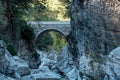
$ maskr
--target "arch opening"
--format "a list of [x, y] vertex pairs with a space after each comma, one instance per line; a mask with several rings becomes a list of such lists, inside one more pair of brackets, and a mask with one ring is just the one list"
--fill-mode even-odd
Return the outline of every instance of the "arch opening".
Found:
[[60, 31], [52, 29], [48, 29], [50, 30], [44, 30], [44, 31], [39, 33], [37, 37], [35, 42], [36, 46], [36, 48], [42, 51], [50, 51], [54, 50], [58, 52], [60, 51], [60, 49], [66, 45], [67, 45], [66, 37], [65, 37], [64, 33], [63, 33]]

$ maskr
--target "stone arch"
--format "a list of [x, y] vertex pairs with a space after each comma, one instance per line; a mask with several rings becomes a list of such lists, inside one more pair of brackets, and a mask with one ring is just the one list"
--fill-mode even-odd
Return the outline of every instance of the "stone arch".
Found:
[[35, 35], [35, 36], [34, 40], [35, 42], [38, 37], [42, 32], [52, 30], [50, 31], [55, 31], [59, 32], [65, 36], [65, 38], [69, 35], [71, 30], [70, 21], [31, 21], [27, 23], [34, 29]]

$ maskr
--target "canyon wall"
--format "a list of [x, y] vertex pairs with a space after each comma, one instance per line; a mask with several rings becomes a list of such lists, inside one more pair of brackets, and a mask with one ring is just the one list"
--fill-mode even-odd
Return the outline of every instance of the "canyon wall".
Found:
[[[102, 65], [106, 64], [106, 63], [108, 60], [108, 56], [111, 50], [119, 46], [120, 44], [120, 1], [118, 0], [72, 0], [70, 8], [71, 26], [71, 32], [67, 39], [68, 39], [69, 44], [69, 48], [73, 56], [75, 62], [80, 71], [80, 73], [91, 76], [96, 80], [96, 79], [101, 80], [103, 80], [103, 75], [107, 74], [105, 73], [107, 72], [103, 72], [107, 69], [103, 68], [102, 69]], [[95, 66], [99, 64], [99, 67]], [[102, 72], [102, 73], [100, 72], [101, 70]], [[113, 80], [112, 77], [111, 79]], [[110, 71], [109, 69], [108, 71]], [[105, 80], [107, 80], [106, 78]], [[97, 64], [96, 63], [97, 61]]]
[[[110, 51], [120, 45], [120, 1], [118, 0], [72, 0], [70, 10], [71, 22], [72, 30], [70, 36], [72, 37], [69, 39], [70, 47], [71, 47], [75, 57], [77, 54], [77, 57], [83, 54], [83, 53], [88, 54], [93, 54], [93, 58], [94, 56], [101, 57], [103, 55], [107, 55]], [[74, 53], [75, 51], [76, 53]], [[72, 43], [74, 44], [71, 44]], [[77, 49], [77, 52], [76, 51]]]

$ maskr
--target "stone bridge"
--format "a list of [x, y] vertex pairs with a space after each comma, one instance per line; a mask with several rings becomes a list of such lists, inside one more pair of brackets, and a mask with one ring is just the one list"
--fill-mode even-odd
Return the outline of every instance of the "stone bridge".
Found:
[[65, 38], [68, 34], [69, 35], [71, 29], [70, 25], [70, 21], [31, 21], [27, 23], [31, 25], [30, 26], [34, 29], [35, 33], [35, 41], [39, 35], [46, 31], [55, 31], [59, 32], [65, 36]]

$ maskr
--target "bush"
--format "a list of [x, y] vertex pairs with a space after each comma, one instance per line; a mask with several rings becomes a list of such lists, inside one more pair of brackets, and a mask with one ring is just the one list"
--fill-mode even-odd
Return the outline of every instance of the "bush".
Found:
[[10, 53], [13, 57], [14, 56], [17, 55], [17, 51], [16, 51], [14, 46], [13, 45], [9, 45], [8, 44], [7, 49]]
[[52, 46], [53, 42], [53, 39], [49, 33], [46, 33], [38, 37], [36, 42], [38, 49], [43, 50], [49, 50], [49, 46]]
[[28, 25], [27, 24], [26, 22], [22, 22], [20, 26], [21, 28], [21, 37], [27, 41], [27, 42], [31, 42], [34, 38], [35, 36], [33, 28]]

